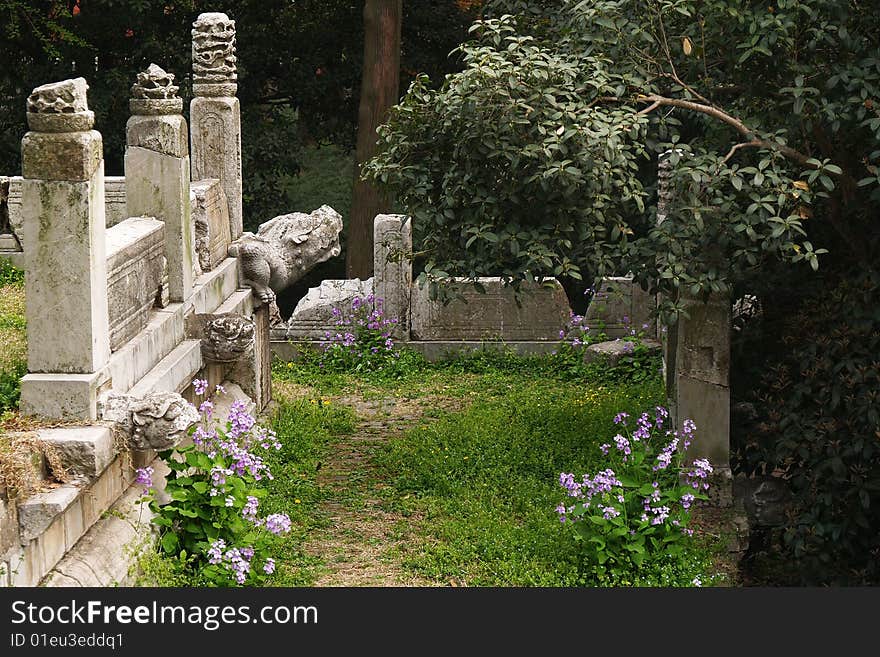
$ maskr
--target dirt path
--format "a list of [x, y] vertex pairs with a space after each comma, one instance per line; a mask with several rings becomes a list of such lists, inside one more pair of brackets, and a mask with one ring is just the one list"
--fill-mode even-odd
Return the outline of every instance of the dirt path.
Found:
[[365, 400], [359, 397], [332, 397], [332, 403], [352, 407], [358, 415], [358, 426], [353, 434], [337, 437], [331, 445], [329, 453], [318, 474], [318, 482], [321, 486], [340, 489], [342, 499], [331, 499], [321, 505], [320, 510], [329, 519], [329, 525], [316, 533], [303, 547], [304, 551], [323, 560], [326, 568], [313, 585], [324, 587], [371, 586], [385, 587], [404, 586], [436, 586], [441, 584], [408, 573], [400, 562], [400, 548], [406, 541], [408, 520], [401, 515], [383, 509], [379, 493], [386, 485], [370, 460], [376, 449], [393, 436], [401, 434], [420, 420], [426, 408], [437, 408], [438, 404], [450, 406], [453, 401], [430, 398], [411, 400], [392, 398]]

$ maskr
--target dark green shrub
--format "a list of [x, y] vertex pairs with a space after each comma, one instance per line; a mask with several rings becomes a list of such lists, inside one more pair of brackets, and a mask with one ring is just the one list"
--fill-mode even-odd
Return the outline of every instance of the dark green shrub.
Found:
[[806, 583], [880, 583], [880, 276], [863, 275], [844, 280], [825, 294], [811, 298], [791, 319], [784, 338], [785, 353], [769, 363], [760, 391], [756, 394], [759, 417], [750, 436], [741, 439], [734, 465], [744, 472], [782, 473], [793, 492], [794, 506], [782, 534], [783, 547], [795, 560]]

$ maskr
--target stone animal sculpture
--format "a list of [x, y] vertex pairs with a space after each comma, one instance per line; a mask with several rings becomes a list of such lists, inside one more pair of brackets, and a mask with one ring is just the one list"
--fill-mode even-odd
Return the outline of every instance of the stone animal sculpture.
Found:
[[298, 212], [278, 216], [260, 225], [257, 234], [246, 232], [229, 247], [229, 255], [239, 259], [243, 282], [252, 288], [258, 299], [264, 303], [271, 304], [277, 294], [297, 281], [308, 271], [318, 264], [340, 254], [339, 235], [342, 229], [342, 216], [329, 206], [324, 205], [309, 214]]
[[118, 427], [127, 437], [129, 447], [134, 450], [161, 450], [168, 449], [178, 444], [189, 427], [200, 420], [200, 414], [178, 393], [161, 391], [148, 394], [143, 399], [124, 394], [110, 393], [102, 401], [102, 420], [116, 422]]

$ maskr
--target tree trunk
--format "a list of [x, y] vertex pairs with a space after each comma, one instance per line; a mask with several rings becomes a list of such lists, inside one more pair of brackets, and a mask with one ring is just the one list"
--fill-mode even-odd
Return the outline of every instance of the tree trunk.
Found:
[[365, 41], [356, 153], [355, 179], [346, 247], [346, 270], [348, 278], [368, 278], [373, 273], [373, 221], [376, 215], [389, 210], [388, 200], [374, 187], [360, 180], [360, 166], [375, 154], [377, 145], [376, 128], [386, 120], [388, 109], [399, 101], [399, 73], [402, 7], [402, 0], [366, 0], [364, 10]]

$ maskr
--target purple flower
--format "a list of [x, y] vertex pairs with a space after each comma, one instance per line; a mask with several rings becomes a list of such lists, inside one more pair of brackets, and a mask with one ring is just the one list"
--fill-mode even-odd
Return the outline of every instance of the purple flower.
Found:
[[620, 516], [620, 511], [615, 508], [616, 507], [611, 506], [601, 507], [603, 514], [603, 519], [609, 519], [614, 518]]
[[622, 424], [626, 425], [626, 420], [629, 416], [629, 414], [625, 412], [620, 412], [615, 416], [614, 421], [615, 424]]
[[224, 539], [219, 539], [213, 543], [208, 551], [209, 561], [210, 564], [217, 564], [222, 561], [223, 551], [226, 546]]
[[203, 379], [195, 379], [192, 383], [195, 393], [200, 396], [205, 394], [207, 390], [208, 384], [207, 380]]
[[263, 566], [263, 569], [266, 574], [271, 574], [275, 571], [276, 565], [274, 559], [270, 558], [267, 558]]
[[257, 518], [256, 517], [257, 509], [259, 504], [259, 500], [253, 496], [248, 496], [247, 501], [242, 511], [242, 518], [253, 521]]
[[152, 487], [152, 476], [154, 473], [154, 469], [149, 466], [136, 469], [136, 476], [135, 483], [144, 486], [143, 495], [148, 495]]
[[199, 413], [203, 415], [207, 418], [211, 417], [213, 413], [214, 405], [211, 401], [205, 399], [200, 405], [198, 409]]
[[266, 517], [265, 522], [266, 529], [276, 535], [289, 532], [291, 528], [291, 521], [287, 514], [272, 514]]

